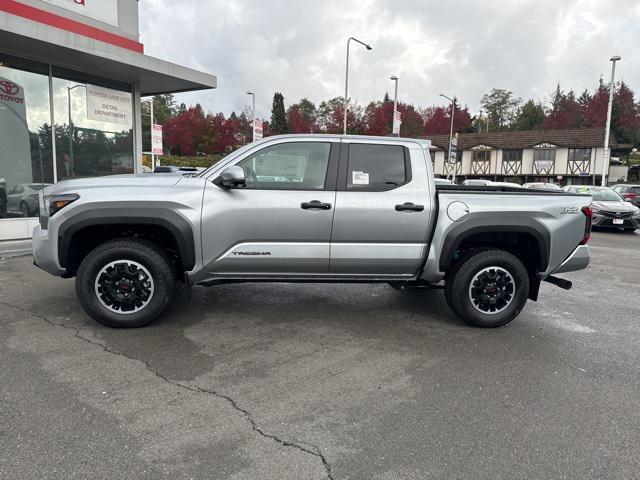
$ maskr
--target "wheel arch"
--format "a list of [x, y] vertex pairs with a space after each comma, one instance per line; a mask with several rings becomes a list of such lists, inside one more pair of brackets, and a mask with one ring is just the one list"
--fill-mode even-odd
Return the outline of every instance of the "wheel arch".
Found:
[[140, 237], [149, 240], [170, 251], [175, 250], [179, 258], [179, 268], [183, 271], [188, 271], [194, 268], [196, 261], [195, 246], [193, 230], [189, 222], [176, 212], [164, 209], [119, 209], [109, 209], [108, 216], [96, 216], [95, 210], [80, 213], [72, 217], [61, 224], [58, 230], [58, 256], [60, 265], [67, 270], [67, 276], [73, 276], [83, 258], [92, 249], [108, 240], [120, 237]]

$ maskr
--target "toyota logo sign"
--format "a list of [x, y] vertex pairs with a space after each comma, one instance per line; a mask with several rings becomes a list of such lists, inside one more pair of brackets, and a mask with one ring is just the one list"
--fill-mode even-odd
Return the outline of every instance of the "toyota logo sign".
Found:
[[14, 83], [9, 81], [3, 80], [1, 81], [0, 82], [0, 91], [1, 91], [8, 95], [13, 95], [17, 94], [20, 90], [20, 87]]

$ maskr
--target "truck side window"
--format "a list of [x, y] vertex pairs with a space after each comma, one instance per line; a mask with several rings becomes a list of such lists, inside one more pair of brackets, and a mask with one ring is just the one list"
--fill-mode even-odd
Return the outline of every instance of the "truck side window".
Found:
[[410, 174], [405, 156], [404, 146], [389, 145], [354, 144], [349, 145], [347, 180], [347, 190], [362, 191], [375, 191], [390, 190], [407, 182], [410, 178]]
[[331, 147], [331, 143], [313, 142], [288, 142], [267, 147], [244, 159], [237, 164], [245, 170], [246, 188], [251, 189], [273, 189], [320, 190], [324, 188], [327, 172]]

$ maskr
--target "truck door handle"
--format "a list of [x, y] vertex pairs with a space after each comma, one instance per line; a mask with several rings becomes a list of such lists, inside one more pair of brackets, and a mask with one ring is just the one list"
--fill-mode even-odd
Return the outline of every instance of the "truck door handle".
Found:
[[304, 209], [313, 209], [330, 210], [332, 206], [330, 203], [324, 203], [317, 200], [313, 200], [309, 202], [305, 202], [301, 203], [301, 208]]
[[395, 208], [396, 211], [423, 211], [425, 206], [421, 205], [417, 205], [410, 202], [407, 202], [407, 203], [396, 205]]

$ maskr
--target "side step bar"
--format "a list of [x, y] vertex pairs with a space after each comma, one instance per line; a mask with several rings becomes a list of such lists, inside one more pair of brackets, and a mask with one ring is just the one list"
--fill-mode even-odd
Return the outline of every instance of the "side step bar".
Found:
[[566, 290], [570, 290], [572, 287], [572, 282], [568, 280], [559, 278], [552, 275], [549, 275], [543, 280], [557, 286], [561, 288]]

